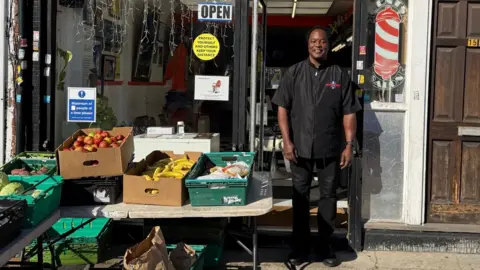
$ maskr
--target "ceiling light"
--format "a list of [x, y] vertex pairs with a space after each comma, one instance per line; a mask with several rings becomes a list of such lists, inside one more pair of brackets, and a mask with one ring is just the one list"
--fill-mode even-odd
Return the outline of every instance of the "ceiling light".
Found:
[[332, 49], [332, 52], [336, 52], [340, 50], [346, 46], [346, 45], [345, 43], [341, 43], [339, 44]]
[[297, 4], [297, 0], [293, 0], [292, 16], [293, 19], [295, 16]]

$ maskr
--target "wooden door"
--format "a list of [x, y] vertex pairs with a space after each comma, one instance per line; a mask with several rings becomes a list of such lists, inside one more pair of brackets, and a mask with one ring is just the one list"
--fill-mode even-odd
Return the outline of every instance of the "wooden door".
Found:
[[428, 195], [427, 222], [480, 224], [480, 0], [434, 0], [434, 10], [432, 46], [432, 77], [430, 93], [428, 182], [429, 186]]

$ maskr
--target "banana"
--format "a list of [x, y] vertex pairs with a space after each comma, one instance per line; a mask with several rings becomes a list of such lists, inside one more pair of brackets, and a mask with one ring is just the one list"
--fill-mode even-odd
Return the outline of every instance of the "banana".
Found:
[[161, 178], [157, 176], [155, 176], [154, 178], [153, 176], [153, 181], [160, 181]]
[[176, 163], [187, 161], [189, 161], [188, 157], [186, 156], [183, 157], [175, 160], [172, 160]]
[[147, 175], [144, 175], [144, 178], [148, 181], [152, 181], [153, 180], [151, 176]]
[[146, 171], [145, 171], [141, 174], [144, 176], [148, 176], [153, 177], [154, 171], [150, 170]]
[[192, 169], [190, 168], [194, 165], [192, 164], [183, 163], [181, 164], [176, 165], [173, 169], [174, 172], [186, 170]]
[[147, 195], [148, 194], [150, 194], [154, 195], [159, 193], [159, 190], [155, 189], [150, 189], [146, 190]]
[[172, 178], [183, 178], [184, 175], [182, 173], [178, 172], [164, 172], [164, 173], [162, 172], [159, 176], [159, 177]]
[[162, 172], [162, 168], [158, 167], [159, 168], [156, 168], [153, 174], [153, 177], [155, 177], [161, 173]]

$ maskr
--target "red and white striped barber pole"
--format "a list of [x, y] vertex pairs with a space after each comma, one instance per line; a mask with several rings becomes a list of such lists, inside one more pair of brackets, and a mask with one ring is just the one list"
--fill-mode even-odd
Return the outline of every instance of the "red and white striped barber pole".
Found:
[[374, 68], [375, 73], [381, 77], [384, 81], [388, 81], [392, 79], [392, 76], [396, 74], [400, 66], [399, 59], [399, 55], [400, 25], [401, 21], [399, 13], [394, 10], [391, 6], [387, 6], [382, 10], [377, 13], [375, 23], [376, 21], [375, 30], [375, 45]]

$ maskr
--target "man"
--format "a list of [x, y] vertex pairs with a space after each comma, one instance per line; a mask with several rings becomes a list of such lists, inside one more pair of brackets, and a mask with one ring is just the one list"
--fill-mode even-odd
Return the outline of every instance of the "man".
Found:
[[335, 229], [336, 207], [336, 190], [340, 169], [346, 168], [351, 164], [356, 130], [356, 117], [355, 113], [361, 109], [360, 105], [352, 90], [351, 83], [348, 73], [336, 65], [328, 64], [327, 59], [329, 44], [327, 34], [323, 29], [316, 27], [307, 34], [309, 58], [290, 67], [284, 75], [272, 101], [278, 106], [278, 119], [283, 139], [283, 150], [285, 158], [289, 160], [291, 165], [293, 188], [293, 217], [292, 252], [289, 257], [289, 263], [296, 265], [300, 265], [307, 261], [310, 250], [309, 202], [310, 190], [314, 166], [316, 166], [320, 190], [317, 219], [320, 239], [319, 244], [320, 257], [326, 266], [334, 267], [339, 264], [330, 244], [330, 238]]

